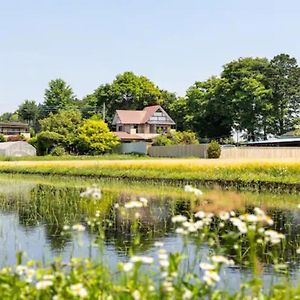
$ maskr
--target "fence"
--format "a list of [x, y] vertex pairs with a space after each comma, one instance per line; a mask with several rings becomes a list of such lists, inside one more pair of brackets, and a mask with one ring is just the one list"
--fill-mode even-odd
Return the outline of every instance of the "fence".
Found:
[[183, 145], [161, 146], [153, 146], [148, 149], [148, 152], [149, 156], [154, 157], [190, 157], [207, 158], [207, 149], [208, 145], [206, 144], [197, 144], [195, 145]]
[[300, 147], [233, 147], [231, 148], [222, 148], [221, 159], [300, 159]]

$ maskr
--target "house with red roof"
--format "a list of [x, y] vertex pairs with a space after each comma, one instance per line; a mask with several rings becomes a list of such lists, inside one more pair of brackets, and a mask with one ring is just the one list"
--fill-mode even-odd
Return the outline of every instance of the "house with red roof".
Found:
[[113, 133], [120, 138], [122, 142], [143, 141], [150, 142], [156, 137], [160, 134], [166, 133], [172, 129], [175, 125], [175, 123], [172, 119], [160, 105], [155, 105], [146, 107], [142, 110], [117, 110], [113, 120], [112, 124], [117, 130]]

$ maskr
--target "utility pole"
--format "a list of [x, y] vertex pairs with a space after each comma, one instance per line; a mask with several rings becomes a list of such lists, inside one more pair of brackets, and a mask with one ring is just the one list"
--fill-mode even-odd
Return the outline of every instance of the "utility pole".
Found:
[[105, 122], [106, 114], [106, 106], [104, 101], [102, 108], [102, 117], [104, 122]]

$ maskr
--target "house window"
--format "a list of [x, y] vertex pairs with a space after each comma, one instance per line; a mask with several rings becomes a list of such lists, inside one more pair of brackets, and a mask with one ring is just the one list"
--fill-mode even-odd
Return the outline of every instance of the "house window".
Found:
[[117, 130], [118, 131], [123, 131], [122, 125], [118, 125]]

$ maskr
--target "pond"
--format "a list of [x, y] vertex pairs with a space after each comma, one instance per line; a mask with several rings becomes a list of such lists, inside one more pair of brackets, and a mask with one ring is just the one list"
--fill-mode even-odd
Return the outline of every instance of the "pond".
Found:
[[[46, 264], [51, 262], [56, 257], [62, 257], [63, 261], [67, 261], [73, 257], [89, 257], [96, 261], [105, 261], [114, 269], [120, 261], [127, 261], [131, 251], [139, 255], [155, 256], [157, 250], [154, 244], [159, 241], [164, 243], [166, 249], [171, 252], [182, 252], [184, 248], [184, 242], [182, 238], [175, 230], [172, 217], [179, 214], [189, 216], [200, 210], [209, 213], [217, 214], [223, 211], [234, 211], [238, 213], [253, 212], [254, 207], [261, 207], [274, 221], [272, 228], [284, 234], [288, 245], [281, 253], [281, 257], [288, 266], [289, 277], [295, 282], [299, 280], [300, 270], [300, 261], [295, 253], [300, 243], [300, 223], [299, 194], [276, 194], [268, 193], [227, 191], [217, 188], [198, 187], [203, 191], [202, 197], [196, 197], [192, 194], [184, 192], [183, 187], [168, 186], [161, 184], [147, 184], [106, 180], [69, 179], [53, 177], [45, 178], [37, 177], [8, 176], [0, 175], [0, 263], [2, 267], [16, 264], [18, 255], [21, 251], [23, 261], [37, 260]], [[248, 278], [249, 271], [246, 265], [236, 265], [232, 267], [223, 268], [223, 275], [220, 285], [233, 290], [239, 288], [241, 282]], [[136, 233], [132, 234], [132, 216], [125, 215], [123, 211], [115, 206], [122, 206], [130, 201], [135, 201], [141, 197], [148, 199], [148, 206], [137, 209], [139, 224], [139, 242], [135, 244], [136, 238]], [[271, 283], [282, 279], [280, 275], [275, 272], [267, 257], [262, 254], [260, 258], [261, 268], [261, 275], [267, 288]], [[192, 241], [185, 250], [191, 261], [196, 258], [205, 261], [210, 251], [209, 245], [205, 243], [199, 247]], [[94, 184], [100, 188], [102, 193], [101, 199], [92, 199], [79, 196], [86, 189]], [[104, 244], [99, 237], [99, 232], [88, 226], [88, 222], [94, 220], [97, 225], [96, 215], [107, 223], [103, 230]], [[82, 224], [87, 230], [73, 234], [66, 228], [75, 224]]]

